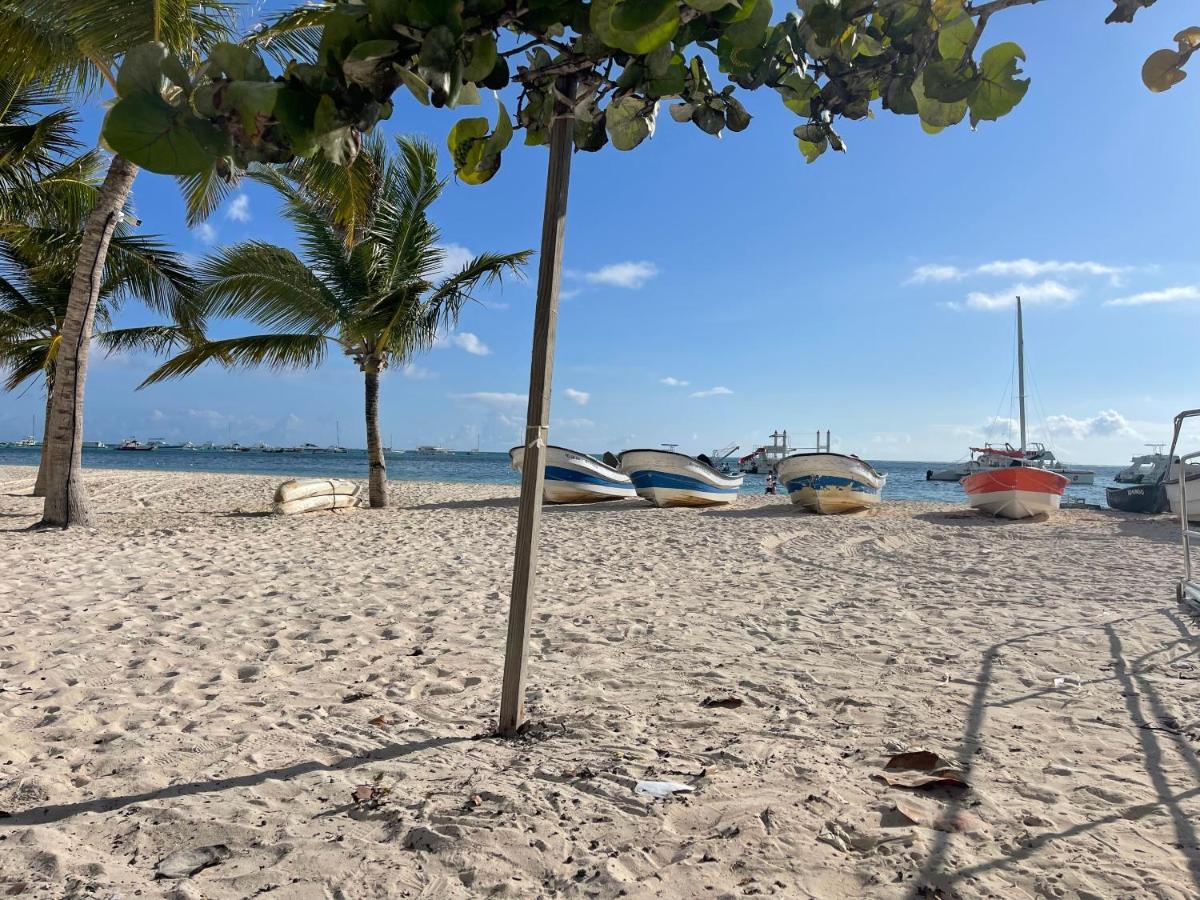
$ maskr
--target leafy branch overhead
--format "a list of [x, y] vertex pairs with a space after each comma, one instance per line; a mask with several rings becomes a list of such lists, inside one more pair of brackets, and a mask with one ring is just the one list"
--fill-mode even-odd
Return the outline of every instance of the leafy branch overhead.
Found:
[[[125, 56], [118, 81], [119, 97], [107, 116], [103, 134], [109, 146], [148, 170], [181, 175], [235, 171], [253, 162], [276, 163], [317, 153], [338, 164], [353, 160], [364, 132], [393, 113], [394, 94], [401, 88], [421, 104], [447, 108], [480, 103], [480, 89], [519, 88], [513, 115], [499, 102], [496, 118], [468, 117], [452, 127], [448, 142], [459, 178], [476, 185], [493, 177], [516, 130], [523, 130], [525, 144], [545, 144], [554, 111], [557, 78], [570, 75], [577, 88], [566, 101], [574, 117], [574, 141], [579, 150], [632, 149], [653, 133], [661, 101], [669, 101], [670, 116], [712, 135], [744, 130], [751, 119], [737, 92], [771, 89], [798, 119], [793, 132], [809, 162], [830, 148], [845, 150], [836, 123], [871, 116], [874, 102], [893, 113], [916, 116], [933, 133], [968, 118], [973, 125], [1005, 116], [1023, 98], [1030, 80], [1020, 77], [1024, 52], [1013, 42], [982, 48], [982, 36], [992, 14], [1038, 0], [796, 0], [797, 10], [782, 14], [767, 0], [323, 0], [266, 27], [249, 46], [217, 45], [204, 65], [190, 72], [158, 43], [139, 46]], [[257, 51], [284, 48], [301, 55], [274, 75]], [[1116, 0], [1108, 21], [1125, 21], [1155, 0]]]

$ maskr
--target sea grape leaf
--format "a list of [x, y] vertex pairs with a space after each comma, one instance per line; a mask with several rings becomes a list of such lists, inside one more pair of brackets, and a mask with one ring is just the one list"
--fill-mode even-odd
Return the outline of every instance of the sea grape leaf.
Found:
[[1015, 76], [1022, 73], [1017, 62], [1026, 58], [1021, 46], [1011, 42], [1005, 42], [991, 48], [982, 55], [979, 68], [979, 85], [970, 98], [971, 120], [972, 125], [982, 120], [996, 120], [1010, 112], [1025, 95], [1031, 79], [1020, 79]]
[[975, 92], [978, 83], [973, 65], [962, 66], [958, 60], [939, 60], [928, 64], [923, 73], [923, 84], [926, 97], [944, 103], [955, 103], [965, 100]]
[[936, 127], [945, 127], [959, 123], [967, 112], [967, 100], [962, 100], [955, 102], [943, 102], [929, 97], [925, 91], [924, 80], [925, 71], [922, 71], [913, 82], [912, 93], [916, 101], [918, 113], [923, 122]]
[[606, 128], [613, 146], [620, 150], [631, 150], [653, 133], [653, 118], [646, 115], [644, 101], [634, 96], [626, 95], [611, 102], [606, 111]]
[[270, 81], [271, 77], [265, 65], [258, 55], [248, 48], [240, 45], [228, 43], [217, 43], [211, 50], [206, 68], [206, 74], [214, 80], [225, 78], [232, 81], [250, 80], [255, 81]]
[[209, 122], [191, 115], [188, 110], [174, 107], [157, 94], [138, 92], [119, 99], [106, 116], [103, 131], [108, 146], [137, 165], [162, 174], [189, 175], [204, 171], [211, 165], [213, 158], [227, 154], [227, 138]]
[[158, 95], [161, 89], [162, 65], [168, 54], [167, 46], [158, 42], [148, 42], [133, 47], [125, 55], [117, 75], [116, 89], [119, 96], [127, 97], [137, 92], [146, 92]]
[[496, 41], [494, 35], [486, 34], [475, 38], [471, 45], [471, 55], [470, 60], [463, 68], [463, 79], [470, 82], [480, 82], [487, 78], [494, 69], [498, 57]]
[[592, 0], [589, 15], [589, 26], [605, 44], [635, 55], [644, 55], [669, 42], [680, 27], [679, 8], [675, 0]]
[[706, 13], [711, 12], [715, 12], [728, 5], [733, 0], [685, 0], [688, 6]]
[[225, 104], [235, 110], [240, 117], [244, 132], [249, 135], [259, 135], [262, 131], [266, 121], [272, 114], [275, 108], [277, 98], [284, 87], [283, 83], [247, 81], [236, 81], [229, 84], [225, 93]]
[[1166, 91], [1186, 78], [1187, 73], [1182, 67], [1187, 58], [1175, 50], [1163, 49], [1154, 52], [1146, 60], [1142, 68], [1141, 76], [1146, 87], [1151, 91], [1156, 93]]
[[938, 50], [943, 59], [960, 61], [975, 34], [975, 21], [963, 11], [954, 19], [941, 25], [938, 31]]
[[430, 106], [430, 89], [428, 84], [416, 73], [404, 66], [397, 66], [397, 72], [403, 84], [422, 105]]
[[807, 163], [812, 163], [824, 153], [828, 147], [828, 141], [823, 137], [820, 141], [815, 143], [803, 140], [799, 140], [799, 148], [805, 158]]
[[374, 79], [375, 72], [381, 59], [395, 53], [399, 46], [396, 40], [369, 40], [357, 44], [346, 57], [342, 65], [347, 81], [368, 87]]
[[722, 36], [731, 46], [739, 48], [749, 48], [761, 44], [768, 28], [772, 14], [772, 5], [770, 0], [756, 0], [751, 10], [747, 13], [746, 17], [735, 22], [728, 27]]

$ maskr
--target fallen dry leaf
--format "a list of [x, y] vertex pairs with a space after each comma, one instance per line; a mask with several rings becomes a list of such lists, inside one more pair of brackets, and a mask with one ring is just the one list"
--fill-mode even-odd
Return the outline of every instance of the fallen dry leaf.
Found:
[[963, 789], [969, 788], [969, 784], [965, 779], [961, 771], [951, 768], [938, 768], [926, 774], [916, 774], [896, 777], [880, 774], [871, 776], [893, 787], [916, 790], [924, 790], [938, 788]]
[[369, 720], [368, 724], [379, 726], [384, 726], [393, 724], [393, 720], [385, 714]]
[[707, 697], [701, 701], [700, 706], [704, 708], [712, 708], [735, 709], [740, 707], [745, 703], [741, 698], [731, 696], [717, 698]]
[[900, 753], [892, 756], [885, 765], [884, 769], [895, 770], [910, 770], [929, 771], [938, 767], [941, 761], [937, 754], [926, 750], [914, 750]]

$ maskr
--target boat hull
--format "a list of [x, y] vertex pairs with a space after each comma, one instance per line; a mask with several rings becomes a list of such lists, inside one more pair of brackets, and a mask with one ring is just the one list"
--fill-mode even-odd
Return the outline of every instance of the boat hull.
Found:
[[[1200, 521], [1200, 466], [1190, 463], [1186, 465], [1187, 491], [1187, 520], [1191, 522]], [[1179, 464], [1172, 464], [1168, 478], [1163, 484], [1164, 491], [1170, 511], [1179, 516], [1181, 503], [1179, 481]]]
[[736, 501], [743, 479], [742, 475], [725, 475], [695, 458], [674, 452], [651, 450], [628, 450], [619, 454], [620, 470], [629, 476], [638, 495], [659, 507], [703, 507], [728, 505]]
[[[1162, 483], [1154, 484], [1139, 484], [1124, 488], [1106, 488], [1106, 496], [1108, 507], [1127, 512], [1152, 514], [1164, 512], [1170, 507]], [[1195, 486], [1200, 490], [1200, 485]]]
[[861, 510], [879, 505], [886, 477], [861, 459], [841, 454], [825, 453], [806, 453], [789, 456], [779, 463], [777, 470], [778, 477], [785, 487], [793, 504], [800, 508], [823, 514], [834, 514]]
[[1070, 482], [1066, 477], [1047, 470], [1025, 466], [1014, 466], [975, 473], [963, 479], [962, 483], [970, 506], [987, 515], [1011, 519], [1022, 519], [1052, 512], [1060, 507], [1063, 492]]
[[[637, 494], [631, 481], [627, 475], [583, 453], [552, 445], [547, 448], [543, 489], [543, 502], [554, 504], [568, 504], [589, 503], [635, 498]], [[522, 469], [525, 447], [513, 447], [509, 452], [511, 466], [518, 471]]]

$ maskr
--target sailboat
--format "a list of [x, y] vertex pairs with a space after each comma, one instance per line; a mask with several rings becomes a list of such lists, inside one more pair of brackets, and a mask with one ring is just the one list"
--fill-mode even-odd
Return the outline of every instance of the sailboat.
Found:
[[1030, 464], [1027, 458], [1025, 384], [1022, 305], [1017, 296], [1018, 380], [1020, 418], [1020, 453], [1008, 467], [987, 469], [968, 475], [961, 483], [967, 495], [968, 505], [986, 514], [1011, 519], [1023, 519], [1059, 509], [1064, 490], [1070, 483], [1070, 479], [1053, 471]]

